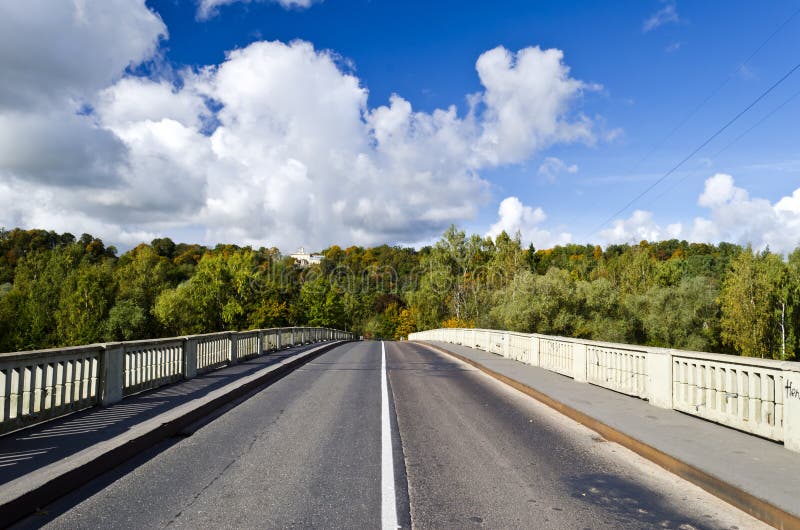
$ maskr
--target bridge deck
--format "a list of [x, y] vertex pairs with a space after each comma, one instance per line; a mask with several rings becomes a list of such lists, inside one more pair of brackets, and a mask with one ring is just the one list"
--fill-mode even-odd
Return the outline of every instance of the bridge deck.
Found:
[[127, 527], [324, 528], [580, 528], [637, 529], [646, 527], [761, 528], [765, 526], [720, 500], [557, 413], [447, 355], [417, 343], [386, 343], [374, 342], [351, 342], [334, 348], [283, 377], [206, 424], [187, 429], [184, 435], [166, 440], [49, 505], [21, 523], [21, 527], [74, 528]]

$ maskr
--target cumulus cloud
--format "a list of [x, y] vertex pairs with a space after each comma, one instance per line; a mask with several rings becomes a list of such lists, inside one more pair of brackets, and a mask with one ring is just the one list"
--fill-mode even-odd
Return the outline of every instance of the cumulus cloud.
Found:
[[752, 243], [754, 247], [762, 249], [768, 246], [774, 251], [786, 253], [800, 245], [800, 187], [789, 196], [782, 197], [773, 204], [767, 199], [750, 197], [747, 191], [735, 185], [733, 177], [726, 174], [717, 174], [706, 180], [703, 193], [699, 197], [698, 204], [710, 209], [710, 218], [699, 217], [695, 219], [690, 236], [694, 239], [704, 241], [733, 241], [741, 244]]
[[500, 204], [498, 210], [498, 221], [492, 225], [486, 235], [494, 239], [503, 231], [512, 236], [518, 233], [524, 243], [530, 243], [539, 248], [550, 248], [556, 245], [569, 243], [572, 238], [571, 233], [554, 233], [540, 226], [546, 219], [546, 214], [540, 207], [534, 208], [524, 204], [516, 197], [512, 196], [504, 199]]
[[642, 31], [646, 33], [668, 23], [676, 23], [680, 21], [680, 18], [677, 9], [676, 4], [672, 2], [668, 2], [664, 7], [653, 14], [645, 20], [642, 27]]
[[160, 17], [148, 9], [143, 0], [79, 0], [52, 2], [45, 0], [30, 0], [23, 2], [0, 2], [0, 33], [3, 37], [3, 44], [0, 48], [0, 64], [3, 74], [0, 84], [0, 112], [11, 110], [19, 112], [34, 111], [44, 108], [70, 110], [89, 100], [95, 91], [104, 88], [120, 77], [126, 67], [138, 64], [154, 55], [161, 39], [167, 36], [167, 30]]
[[652, 212], [636, 210], [629, 219], [615, 221], [611, 228], [600, 233], [606, 243], [635, 243], [643, 239], [652, 240], [679, 238], [702, 242], [714, 242], [727, 241], [743, 245], [751, 244], [759, 250], [768, 247], [774, 251], [786, 254], [800, 245], [800, 187], [790, 195], [782, 197], [773, 203], [766, 199], [751, 197], [747, 190], [736, 186], [732, 175], [719, 173], [705, 180], [703, 192], [698, 196], [698, 205], [708, 210], [708, 215], [696, 217], [689, 225], [674, 223], [662, 228], [653, 218]]
[[[421, 113], [399, 94], [377, 108], [368, 106], [368, 91], [354, 75], [340, 67], [338, 58], [305, 42], [261, 42], [230, 52], [222, 63], [175, 73], [176, 83], [125, 75], [126, 68], [152, 57], [166, 33], [162, 21], [141, 2], [77, 2], [58, 6], [63, 23], [38, 33], [49, 36], [32, 54], [52, 53], [30, 90], [46, 84], [39, 95], [26, 94], [24, 77], [0, 79], [0, 182], [4, 187], [0, 225], [38, 227], [75, 232], [85, 230], [124, 245], [153, 235], [205, 229], [207, 243], [220, 241], [291, 248], [302, 243], [316, 249], [333, 243], [364, 244], [417, 241], [437, 235], [450, 224], [472, 219], [488, 198], [488, 185], [479, 172], [491, 166], [525, 160], [552, 143], [595, 140], [591, 120], [573, 113], [573, 103], [589, 85], [571, 78], [560, 51], [529, 48], [513, 53], [501, 47], [483, 53], [476, 65], [484, 90], [471, 96], [472, 108], [460, 116], [455, 106]], [[71, 43], [70, 57], [100, 56], [96, 72], [84, 58], [85, 77], [46, 69], [60, 63], [61, 43]], [[72, 24], [83, 24], [97, 36], [74, 37]], [[4, 6], [3, 24], [27, 13]], [[125, 46], [116, 42], [120, 34], [128, 36]], [[25, 59], [7, 54], [5, 63]], [[116, 24], [102, 23], [110, 16]]]
[[478, 147], [479, 154], [487, 162], [494, 165], [524, 161], [530, 154], [556, 142], [595, 141], [591, 120], [584, 115], [571, 120], [567, 118], [566, 111], [571, 101], [584, 90], [598, 90], [600, 86], [585, 83], [569, 76], [569, 67], [563, 63], [563, 51], [556, 49], [541, 50], [538, 46], [526, 48], [514, 54], [501, 46], [484, 53], [479, 57], [476, 66], [481, 82], [485, 90], [479, 99], [486, 105]]
[[198, 4], [197, 17], [202, 20], [211, 18], [218, 13], [219, 7], [236, 3], [267, 2], [271, 2], [276, 3], [286, 9], [299, 8], [308, 8], [314, 3], [320, 2], [324, 0], [199, 0]]
[[546, 179], [550, 182], [554, 182], [559, 174], [564, 173], [573, 174], [577, 173], [579, 168], [576, 164], [568, 164], [556, 157], [546, 157], [540, 165], [538, 169], [538, 174]]
[[[0, 224], [47, 227], [75, 231], [65, 217], [45, 216], [39, 209], [43, 207], [72, 213], [76, 219], [88, 214], [83, 207], [85, 198], [122, 184], [120, 168], [128, 162], [125, 143], [112, 132], [102, 127], [91, 113], [91, 105], [98, 91], [120, 79], [128, 66], [134, 66], [154, 56], [167, 30], [160, 17], [148, 9], [143, 1], [113, 0], [78, 0], [53, 3], [40, 0], [26, 2], [7, 2], [0, 4], [0, 30], [4, 44], [0, 49], [0, 68], [4, 72], [0, 82], [0, 183], [4, 184], [7, 204], [0, 215]], [[98, 219], [94, 226], [104, 226]]]
[[652, 212], [637, 210], [627, 219], [614, 221], [611, 228], [600, 232], [601, 238], [608, 243], [637, 243], [643, 240], [653, 241], [677, 238], [681, 236], [683, 226], [679, 223], [671, 224], [662, 229], [654, 220]]

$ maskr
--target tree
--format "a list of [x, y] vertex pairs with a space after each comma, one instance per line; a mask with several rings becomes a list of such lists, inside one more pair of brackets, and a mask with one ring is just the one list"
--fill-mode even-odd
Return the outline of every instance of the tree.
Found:
[[527, 270], [520, 271], [508, 285], [495, 293], [494, 306], [491, 316], [501, 329], [524, 332], [534, 332], [568, 336], [573, 333], [578, 323], [575, 317], [577, 308], [574, 283], [566, 270], [551, 268], [545, 275], [539, 276]]
[[[161, 336], [165, 331], [152, 312], [157, 298], [163, 291], [176, 285], [176, 268], [168, 258], [161, 256], [153, 247], [142, 244], [121, 256], [113, 273], [117, 288], [117, 294], [114, 308], [110, 312], [114, 321], [107, 326], [107, 340], [130, 340]], [[125, 318], [131, 318], [128, 323]]]
[[188, 280], [175, 288], [163, 291], [156, 300], [154, 313], [161, 324], [172, 333], [182, 334], [247, 328], [249, 312], [254, 309], [257, 291], [252, 287], [257, 264], [254, 252], [250, 249], [232, 250], [226, 247], [214, 252], [208, 253], [198, 263], [195, 274]]
[[717, 300], [719, 293], [717, 282], [709, 278], [698, 276], [682, 280], [678, 286], [653, 286], [642, 298], [644, 311], [641, 318], [647, 344], [656, 346], [678, 348], [699, 351], [712, 351], [717, 349], [719, 342], [719, 305]]
[[400, 312], [394, 338], [397, 340], [407, 339], [409, 334], [417, 331], [417, 319], [415, 310], [412, 308], [404, 308]]
[[6, 334], [1, 341], [7, 350], [23, 350], [45, 348], [60, 345], [64, 343], [57, 334], [57, 325], [56, 316], [62, 291], [76, 262], [80, 260], [80, 254], [73, 248], [63, 248], [51, 251], [41, 250], [28, 254], [18, 262], [15, 271], [13, 287], [0, 303], [5, 307], [3, 312], [10, 321], [6, 325], [7, 329]]
[[300, 302], [305, 312], [305, 320], [309, 325], [340, 328], [346, 327], [341, 293], [332, 288], [326, 277], [320, 276], [312, 281], [304, 283], [300, 292]]
[[579, 309], [576, 315], [575, 336], [580, 337], [615, 342], [628, 342], [635, 336], [634, 329], [637, 322], [625, 311], [625, 307], [621, 302], [619, 292], [612, 284], [610, 280], [604, 277], [600, 277], [592, 281], [581, 281], [576, 284], [576, 296]]
[[[724, 279], [720, 295], [721, 317], [721, 335], [723, 342], [741, 355], [760, 357], [781, 357], [781, 351], [785, 349], [785, 316], [788, 291], [785, 287], [786, 279], [786, 268], [779, 256], [766, 252], [756, 255], [749, 246], [732, 261], [730, 270]], [[782, 313], [784, 318], [778, 317]]]
[[59, 335], [59, 342], [68, 345], [77, 345], [99, 342], [104, 339], [105, 323], [113, 301], [114, 287], [111, 264], [108, 260], [94, 264], [91, 259], [86, 259], [65, 281], [56, 313], [57, 330]]

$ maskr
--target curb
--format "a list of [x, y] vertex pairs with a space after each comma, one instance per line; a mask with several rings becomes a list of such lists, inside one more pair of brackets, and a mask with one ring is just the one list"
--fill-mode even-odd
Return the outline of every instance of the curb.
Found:
[[[349, 341], [334, 341], [308, 351], [303, 355], [282, 364], [268, 367], [266, 373], [256, 374], [243, 384], [232, 383], [220, 390], [222, 394], [154, 427], [132, 436], [130, 431], [116, 438], [130, 437], [118, 445], [62, 472], [51, 477], [45, 482], [14, 498], [0, 504], [0, 528], [7, 527], [119, 465], [152, 446], [178, 433], [224, 406], [280, 379], [294, 370], [326, 352]], [[24, 476], [15, 480], [24, 480]]]
[[417, 344], [456, 358], [476, 368], [497, 380], [518, 390], [552, 408], [558, 412], [596, 432], [608, 440], [616, 443], [634, 452], [676, 475], [690, 482], [739, 509], [768, 524], [781, 530], [800, 530], [800, 518], [774, 505], [695, 467], [618, 430], [543, 393], [516, 380], [497, 372], [473, 360], [441, 347], [426, 342], [412, 341]]

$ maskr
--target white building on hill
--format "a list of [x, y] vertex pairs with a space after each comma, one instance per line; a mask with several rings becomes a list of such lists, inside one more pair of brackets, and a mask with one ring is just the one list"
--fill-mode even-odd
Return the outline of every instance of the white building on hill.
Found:
[[307, 266], [321, 263], [324, 258], [324, 256], [320, 254], [310, 254], [305, 251], [304, 247], [300, 247], [295, 253], [290, 254], [290, 257], [294, 258], [300, 266]]

